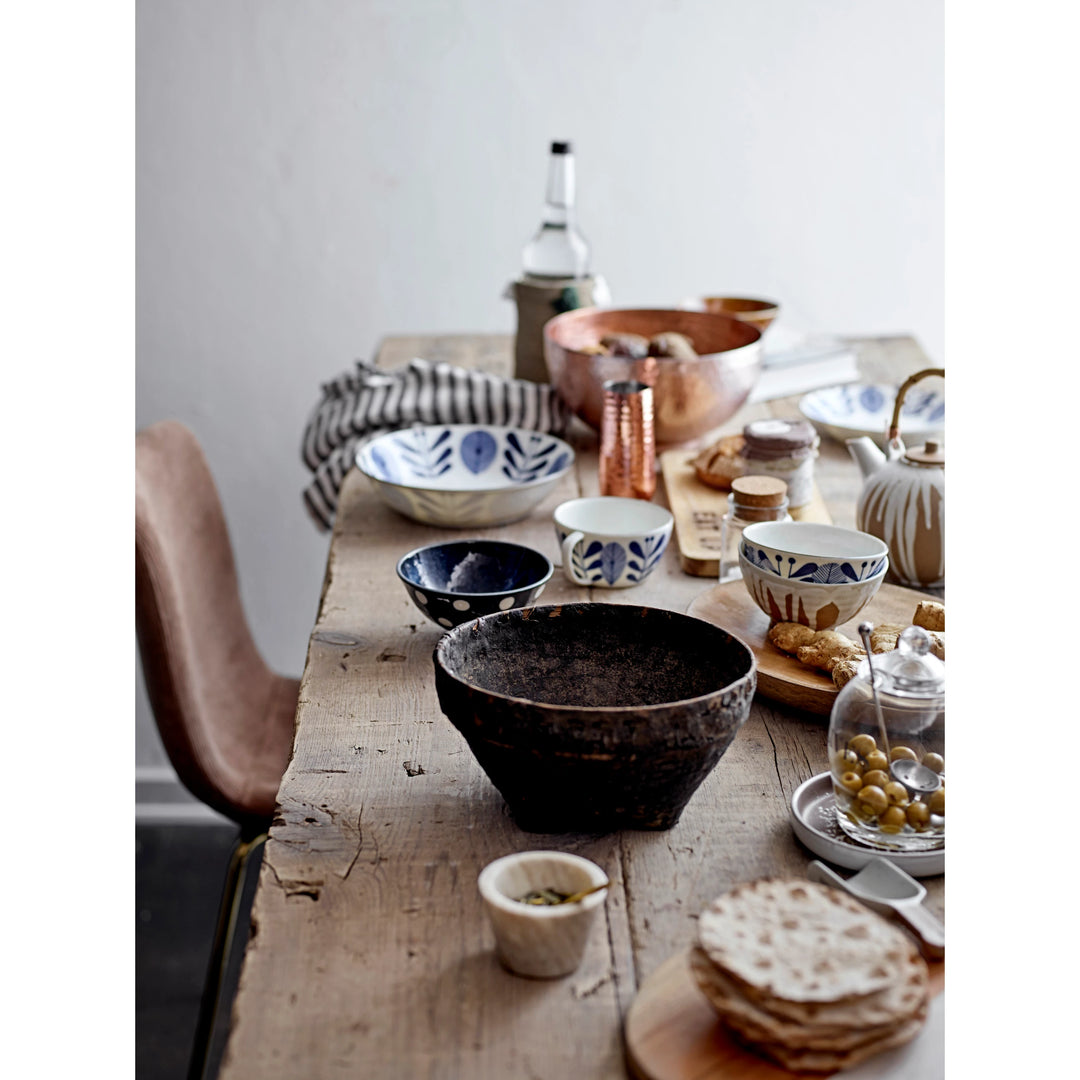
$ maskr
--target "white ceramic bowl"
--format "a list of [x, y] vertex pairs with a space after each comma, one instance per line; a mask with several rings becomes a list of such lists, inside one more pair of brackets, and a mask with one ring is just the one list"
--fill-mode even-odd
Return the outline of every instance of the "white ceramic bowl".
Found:
[[743, 530], [739, 553], [760, 570], [780, 578], [800, 580], [821, 585], [839, 585], [865, 581], [874, 577], [883, 578], [888, 566], [889, 549], [884, 541], [868, 533], [832, 525], [804, 522], [756, 522]]
[[487, 527], [507, 524], [527, 516], [574, 465], [574, 451], [566, 442], [552, 435], [517, 428], [475, 424], [419, 426], [380, 435], [357, 449], [356, 465], [369, 478], [380, 497], [397, 512], [423, 523], [451, 527]]
[[659, 563], [671, 537], [674, 523], [673, 515], [663, 507], [643, 500], [616, 496], [581, 497], [561, 504], [554, 511], [553, 517], [565, 574], [572, 583], [592, 587], [625, 588], [641, 583]]
[[[799, 402], [800, 411], [821, 432], [842, 443], [849, 438], [868, 436], [882, 446], [891, 419], [896, 397], [896, 388], [887, 385], [855, 383], [819, 389], [805, 395]], [[900, 416], [900, 425], [907, 443], [944, 433], [945, 423], [944, 379], [935, 377], [907, 391]]]
[[607, 890], [602, 890], [571, 904], [546, 906], [523, 904], [518, 898], [534, 890], [550, 889], [569, 894], [607, 883], [608, 877], [598, 865], [577, 855], [555, 851], [531, 851], [504, 856], [485, 867], [478, 879], [478, 887], [495, 934], [497, 952], [503, 965], [515, 973], [535, 978], [555, 978], [572, 973], [581, 962], [591, 926], [606, 898]]
[[866, 606], [881, 586], [884, 574], [878, 574], [866, 580], [832, 584], [819, 584], [800, 579], [782, 578], [751, 563], [740, 550], [739, 561], [743, 582], [754, 601], [773, 622], [786, 621], [802, 623], [815, 630], [824, 630], [845, 623]]

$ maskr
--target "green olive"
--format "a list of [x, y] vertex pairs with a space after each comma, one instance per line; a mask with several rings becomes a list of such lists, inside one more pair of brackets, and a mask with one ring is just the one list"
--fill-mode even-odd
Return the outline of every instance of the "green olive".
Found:
[[917, 760], [917, 756], [914, 750], [906, 746], [900, 745], [893, 747], [890, 752], [890, 759], [894, 761], [903, 759], [908, 760]]
[[872, 771], [863, 773], [863, 787], [885, 787], [889, 782], [889, 772], [883, 772], [879, 769], [873, 769]]
[[940, 816], [944, 816], [945, 812], [945, 792], [944, 787], [939, 787], [930, 796], [928, 802], [928, 807], [931, 814]]
[[936, 753], [927, 753], [922, 760], [922, 764], [939, 774], [944, 772], [944, 760], [942, 756]]
[[863, 785], [862, 779], [860, 775], [854, 772], [849, 771], [844, 773], [840, 778], [839, 783], [841, 787], [851, 794], [857, 794]]
[[878, 823], [882, 831], [891, 832], [898, 832], [902, 830], [907, 820], [904, 809], [897, 805], [888, 807], [879, 817]]
[[888, 799], [882, 788], [874, 785], [868, 785], [861, 789], [857, 797], [857, 805], [871, 814], [881, 814], [888, 806]]
[[906, 809], [906, 815], [908, 823], [915, 829], [919, 830], [924, 828], [929, 824], [930, 812], [928, 807], [924, 802], [916, 801], [909, 804]]
[[909, 797], [906, 789], [903, 784], [895, 781], [888, 781], [883, 787], [891, 806], [898, 807], [906, 807], [909, 803]]
[[863, 786], [875, 786], [883, 789], [891, 781], [888, 773], [879, 769], [874, 769], [863, 774], [861, 779]]
[[871, 771], [876, 770], [887, 772], [889, 767], [889, 761], [886, 755], [881, 750], [874, 750], [865, 755], [866, 769]]
[[835, 771], [841, 775], [847, 772], [853, 772], [861, 776], [863, 769], [863, 765], [857, 753], [849, 748], [841, 751], [836, 755], [835, 762]]
[[877, 748], [875, 739], [870, 734], [860, 734], [851, 738], [848, 743], [848, 747], [856, 753], [864, 757], [876, 750]]

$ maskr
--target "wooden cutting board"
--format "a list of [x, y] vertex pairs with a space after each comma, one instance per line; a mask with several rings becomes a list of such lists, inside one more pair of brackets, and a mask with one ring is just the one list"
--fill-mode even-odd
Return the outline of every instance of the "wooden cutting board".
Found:
[[[675, 535], [682, 569], [688, 574], [715, 578], [719, 576], [720, 532], [721, 519], [727, 510], [728, 493], [707, 486], [698, 479], [690, 463], [699, 452], [676, 449], [659, 454], [669, 505], [675, 521]], [[811, 503], [790, 512], [794, 520], [832, 524], [832, 519], [815, 483]]]
[[[762, 696], [824, 716], [829, 714], [838, 691], [830, 676], [804, 665], [767, 641], [770, 618], [755, 604], [741, 579], [713, 587], [696, 596], [686, 613], [716, 625], [740, 638], [755, 654], [758, 669], [757, 690]], [[865, 619], [873, 623], [897, 623], [909, 625], [919, 602], [928, 599], [926, 594], [900, 586], [884, 583], [871, 601], [855, 618], [835, 628], [858, 642], [857, 626]]]
[[[643, 982], [630, 1008], [625, 1025], [626, 1055], [631, 1074], [637, 1080], [790, 1080], [795, 1074], [739, 1046], [726, 1032], [710, 1002], [698, 988], [689, 966], [689, 949], [670, 958]], [[940, 994], [944, 987], [944, 962], [930, 964], [930, 988], [933, 995]]]

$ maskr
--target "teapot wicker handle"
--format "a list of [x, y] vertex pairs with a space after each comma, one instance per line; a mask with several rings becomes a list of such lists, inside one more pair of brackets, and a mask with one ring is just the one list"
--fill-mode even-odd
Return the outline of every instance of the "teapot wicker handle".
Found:
[[899, 438], [900, 431], [899, 424], [899, 417], [905, 396], [909, 388], [917, 382], [926, 377], [934, 375], [945, 377], [944, 369], [938, 368], [929, 368], [918, 372], [906, 379], [899, 389], [895, 402], [891, 421], [887, 436], [889, 442]]

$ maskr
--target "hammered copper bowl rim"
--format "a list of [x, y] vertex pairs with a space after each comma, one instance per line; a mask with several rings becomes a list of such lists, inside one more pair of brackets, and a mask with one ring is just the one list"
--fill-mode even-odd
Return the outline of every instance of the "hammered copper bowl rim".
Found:
[[[664, 321], [674, 322], [687, 317], [695, 321], [703, 319], [716, 325], [716, 319], [730, 324], [728, 330], [747, 338], [722, 349], [698, 353], [697, 359], [706, 361], [753, 345], [761, 340], [762, 332], [760, 328], [735, 316], [716, 312], [694, 311], [678, 308], [623, 308], [589, 307], [571, 310], [555, 316], [544, 324], [543, 336], [566, 352], [585, 357], [590, 355], [577, 346], [565, 343], [558, 335], [569, 327], [599, 319], [603, 321], [626, 319], [642, 320], [657, 319], [657, 327], [651, 332], [658, 333], [664, 331]], [[613, 327], [608, 332], [620, 332]], [[661, 362], [667, 358], [656, 358]], [[636, 333], [641, 331], [626, 331]]]

